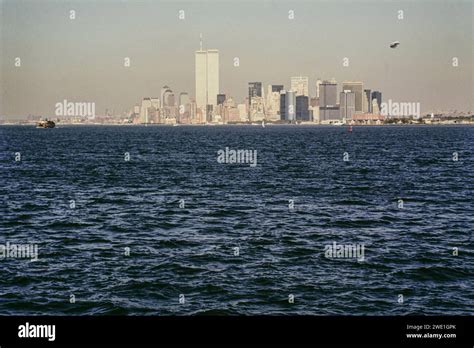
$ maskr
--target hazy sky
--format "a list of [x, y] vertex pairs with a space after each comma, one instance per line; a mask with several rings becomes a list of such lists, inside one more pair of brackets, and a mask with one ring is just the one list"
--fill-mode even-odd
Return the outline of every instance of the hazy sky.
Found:
[[[268, 83], [289, 85], [291, 76], [302, 75], [310, 77], [310, 94], [314, 94], [316, 78], [335, 78], [339, 84], [346, 79], [364, 81], [364, 88], [382, 91], [384, 100], [390, 99], [401, 102], [420, 102], [423, 113], [439, 110], [474, 110], [473, 47], [473, 1], [287, 1], [242, 0], [224, 1], [120, 1], [116, 0], [86, 1], [42, 1], [0, 0], [0, 76], [1, 86], [0, 115], [17, 117], [33, 114], [46, 116], [54, 114], [55, 104], [63, 100], [96, 103], [96, 114], [102, 114], [106, 108], [121, 112], [129, 109], [144, 97], [159, 96], [162, 85], [169, 85], [177, 95], [184, 90], [194, 97], [194, 51], [199, 48], [199, 32], [203, 33], [205, 48], [215, 48], [220, 50], [220, 91], [241, 101], [248, 92], [248, 81], [262, 81], [266, 87]], [[387, 46], [396, 39], [402, 43], [397, 50]], [[131, 68], [123, 67], [124, 57], [131, 57]], [[240, 57], [240, 67], [233, 67], [233, 57]], [[69, 10], [76, 10], [76, 20], [69, 19]], [[178, 18], [178, 10], [185, 10], [185, 21]], [[452, 67], [452, 57], [459, 58], [459, 67]], [[397, 20], [398, 10], [404, 10], [404, 20]], [[15, 57], [21, 57], [21, 67], [14, 67]], [[342, 67], [343, 57], [349, 57], [349, 67]], [[288, 10], [294, 10], [295, 20], [288, 19]]]

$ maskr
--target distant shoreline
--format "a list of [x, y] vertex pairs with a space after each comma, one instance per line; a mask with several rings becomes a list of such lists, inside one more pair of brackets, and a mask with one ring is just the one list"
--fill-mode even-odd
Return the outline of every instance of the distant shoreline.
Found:
[[[288, 124], [266, 123], [265, 127], [311, 127], [326, 127], [330, 128], [359, 127], [395, 127], [400, 126], [404, 127], [409, 126], [474, 126], [474, 122], [466, 123], [449, 123], [409, 123], [375, 124], [358, 124], [354, 125], [346, 124], [342, 125], [322, 124], [313, 124], [309, 123], [297, 124]], [[138, 124], [102, 123], [57, 123], [55, 128], [60, 128], [64, 126], [72, 126], [91, 127], [95, 126], [132, 127], [214, 127], [233, 126], [262, 127], [261, 123], [255, 124], [242, 123], [234, 124], [178, 124], [174, 125], [170, 124]], [[2, 123], [0, 126], [20, 126], [37, 128], [35, 124], [11, 123]]]

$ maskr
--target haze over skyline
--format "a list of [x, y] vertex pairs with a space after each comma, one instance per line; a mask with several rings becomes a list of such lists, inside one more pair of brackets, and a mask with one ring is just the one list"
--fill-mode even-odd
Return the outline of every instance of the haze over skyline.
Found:
[[[176, 94], [187, 91], [194, 99], [194, 53], [199, 47], [199, 34], [203, 32], [204, 48], [218, 49], [220, 56], [220, 92], [241, 102], [248, 93], [248, 82], [260, 81], [264, 84], [284, 84], [288, 89], [291, 76], [309, 76], [309, 95], [315, 95], [316, 78], [336, 79], [340, 88], [343, 81], [362, 81], [365, 88], [382, 91], [385, 99], [407, 102], [420, 102], [422, 113], [437, 110], [473, 111], [473, 3], [468, 1], [439, 2], [427, 1], [412, 3], [403, 2], [347, 1], [322, 2], [306, 1], [192, 1], [173, 1], [43, 2], [2, 0], [0, 7], [1, 96], [0, 116], [21, 117], [31, 114], [53, 115], [56, 103], [65, 100], [95, 102], [97, 112], [102, 114], [107, 107], [119, 113], [125, 111], [145, 97], [159, 96], [161, 87], [168, 84]], [[394, 39], [402, 42], [399, 48], [391, 50], [388, 46]], [[123, 67], [124, 57], [130, 57], [131, 67]], [[404, 20], [397, 19], [397, 10], [404, 10]], [[15, 57], [21, 57], [21, 67], [14, 67]], [[342, 67], [343, 57], [349, 57], [349, 67]], [[452, 67], [452, 57], [458, 57], [459, 67]], [[179, 10], [185, 10], [185, 20], [178, 19]], [[77, 11], [74, 21], [69, 18], [69, 10]], [[287, 19], [289, 9], [295, 12], [294, 20]], [[239, 57], [240, 67], [234, 67], [234, 57]]]

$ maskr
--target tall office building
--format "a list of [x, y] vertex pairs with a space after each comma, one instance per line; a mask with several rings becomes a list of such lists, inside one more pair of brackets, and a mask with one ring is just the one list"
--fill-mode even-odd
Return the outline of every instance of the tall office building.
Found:
[[319, 123], [320, 121], [320, 110], [319, 106], [311, 106], [309, 107], [310, 111], [310, 117], [313, 122]]
[[184, 123], [182, 122], [188, 123], [190, 122], [191, 102], [189, 96], [187, 92], [182, 92], [179, 95], [178, 100], [177, 121], [180, 123]]
[[262, 83], [260, 82], [249, 82], [248, 85], [249, 85], [248, 90], [248, 112], [249, 118], [250, 116], [250, 107], [252, 103], [252, 98], [257, 97], [262, 97]]
[[188, 93], [184, 92], [181, 92], [179, 95], [179, 105], [182, 105], [187, 106], [185, 105], [190, 104], [190, 99]]
[[288, 121], [293, 122], [295, 121], [296, 109], [296, 96], [295, 91], [287, 91], [286, 94], [286, 101], [287, 113], [286, 111]]
[[160, 96], [161, 106], [162, 107], [166, 106], [166, 99], [168, 94], [172, 93], [172, 91], [169, 86], [166, 85], [162, 87]]
[[340, 93], [340, 118], [347, 121], [352, 119], [355, 112], [355, 93], [349, 90], [344, 90], [344, 91]]
[[363, 104], [363, 112], [366, 113], [372, 113], [371, 93], [371, 90], [369, 89], [364, 89]]
[[195, 101], [196, 100], [191, 99], [190, 104], [189, 121], [192, 123], [197, 123], [197, 121], [196, 119], [198, 115], [197, 105]]
[[217, 96], [219, 93], [219, 51], [216, 49], [208, 49], [207, 52], [207, 103], [215, 106], [217, 103]]
[[316, 98], [319, 98], [320, 96], [320, 86], [323, 81], [322, 81], [319, 77], [316, 82]]
[[174, 106], [176, 105], [175, 96], [173, 92], [168, 92], [167, 94], [166, 92], [164, 96], [165, 106], [170, 107]]
[[148, 120], [149, 124], [151, 122], [159, 123], [159, 118], [160, 102], [160, 98], [158, 97], [153, 97], [151, 98], [150, 99], [151, 103], [151, 107], [148, 110]]
[[324, 81], [320, 83], [319, 88], [320, 92], [319, 105], [319, 120], [321, 121], [339, 119], [340, 117], [339, 107], [337, 105], [337, 84], [335, 80], [330, 81]]
[[266, 98], [265, 105], [265, 111], [266, 119], [272, 121], [278, 121], [280, 118], [280, 91], [283, 90], [283, 85], [268, 85]]
[[160, 107], [160, 99], [157, 97], [152, 97], [151, 99], [151, 103], [152, 107], [156, 108], [154, 109], [159, 109]]
[[295, 95], [297, 96], [301, 95], [308, 96], [308, 87], [309, 81], [308, 77], [304, 76], [298, 76], [294, 77], [291, 77], [291, 85], [290, 90], [295, 91]]
[[373, 99], [372, 102], [372, 113], [375, 114], [379, 115], [381, 111], [381, 110], [378, 105], [377, 100], [378, 99]]
[[350, 91], [355, 93], [355, 112], [359, 112], [359, 113], [363, 112], [363, 83], [361, 82], [343, 82], [342, 89], [343, 91], [350, 90]]
[[248, 90], [249, 88], [249, 102], [250, 102], [252, 97], [262, 97], [262, 83], [260, 82], [249, 82], [248, 85], [249, 85]]
[[[371, 100], [373, 101], [375, 99], [378, 107], [379, 113], [381, 109], [382, 97], [382, 93], [378, 91], [373, 91], [371, 95]], [[373, 109], [373, 113], [375, 113], [374, 111]], [[373, 103], [372, 104], [373, 106]]]
[[285, 121], [286, 119], [286, 92], [287, 91], [284, 90], [280, 91], [280, 119], [281, 121]]
[[201, 109], [201, 111], [205, 112], [207, 104], [207, 51], [203, 51], [201, 46], [201, 50], [195, 52], [195, 96], [197, 107]]
[[140, 123], [149, 123], [149, 108], [153, 107], [152, 106], [152, 103], [150, 98], [143, 98], [141, 105], [140, 112]]
[[319, 103], [320, 107], [336, 106], [337, 102], [337, 85], [335, 82], [323, 81], [320, 85], [320, 99]]
[[226, 95], [224, 94], [218, 94], [217, 97], [217, 105], [221, 105], [224, 104], [224, 103], [226, 99]]
[[265, 103], [265, 115], [268, 116], [272, 114], [273, 114], [272, 101], [272, 86], [270, 85], [267, 86], [267, 91]]
[[[213, 117], [215, 109], [214, 110], [214, 105], [210, 104], [209, 103], [206, 107], [205, 114], [205, 122], [211, 122], [213, 121]], [[216, 108], [217, 110], [217, 107]]]
[[217, 105], [217, 94], [219, 94], [219, 50], [213, 49], [203, 50], [202, 45], [202, 35], [200, 38], [200, 49], [195, 52], [195, 94], [197, 107], [204, 111], [207, 111], [207, 105]]
[[251, 99], [249, 114], [250, 114], [250, 121], [253, 122], [257, 122], [261, 121], [265, 119], [265, 114], [264, 101], [263, 97], [256, 96]]
[[296, 109], [296, 96], [294, 91], [288, 91], [282, 90], [280, 96], [280, 108], [281, 120], [284, 121], [293, 122], [295, 121]]
[[299, 95], [301, 96], [296, 96], [296, 118], [294, 118], [298, 121], [310, 121], [309, 106], [309, 97], [307, 96]]

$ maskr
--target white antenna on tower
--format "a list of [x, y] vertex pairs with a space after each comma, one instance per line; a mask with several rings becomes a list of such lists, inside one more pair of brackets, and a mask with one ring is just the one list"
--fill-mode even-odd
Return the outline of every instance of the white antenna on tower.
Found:
[[203, 46], [202, 33], [200, 33], [200, 50], [202, 51], [203, 50]]

